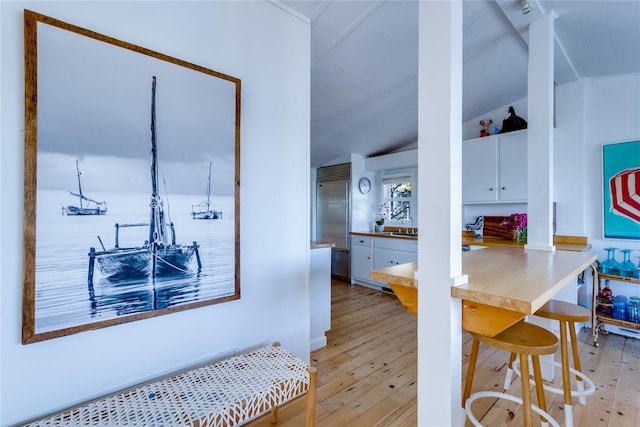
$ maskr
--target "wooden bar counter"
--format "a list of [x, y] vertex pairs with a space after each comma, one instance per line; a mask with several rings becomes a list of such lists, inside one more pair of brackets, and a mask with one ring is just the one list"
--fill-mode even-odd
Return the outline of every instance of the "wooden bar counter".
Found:
[[[462, 273], [468, 275], [468, 283], [451, 289], [452, 296], [463, 300], [462, 311], [462, 324], [464, 329], [486, 335], [493, 336], [513, 324], [536, 311], [583, 271], [596, 261], [598, 255], [588, 252], [527, 250], [515, 247], [488, 247], [484, 249], [462, 253]], [[418, 267], [417, 263], [410, 263], [372, 271], [371, 278], [388, 283], [400, 300], [410, 313], [417, 315], [417, 283], [414, 277]], [[433, 284], [423, 284], [423, 288]]]
[[[463, 231], [462, 238], [462, 245], [489, 246], [517, 247], [524, 248], [524, 243], [518, 243], [511, 239], [510, 240], [492, 237], [474, 237], [472, 232], [467, 232]], [[556, 250], [585, 252], [593, 247], [588, 242], [587, 237], [581, 236], [576, 236], [554, 235], [553, 239]]]

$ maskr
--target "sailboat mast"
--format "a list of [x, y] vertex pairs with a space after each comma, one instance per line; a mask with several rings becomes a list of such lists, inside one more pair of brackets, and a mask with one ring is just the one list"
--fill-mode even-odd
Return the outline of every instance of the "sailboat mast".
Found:
[[210, 200], [211, 179], [211, 174], [212, 162], [210, 162], [209, 171], [208, 183], [207, 190], [207, 198], [206, 200], [207, 204], [207, 208], [209, 208]]
[[151, 165], [151, 178], [152, 186], [151, 207], [150, 218], [149, 241], [151, 243], [155, 242], [158, 237], [156, 231], [157, 205], [158, 201], [157, 176], [158, 171], [157, 164], [157, 153], [155, 121], [155, 104], [156, 82], [156, 77], [153, 75], [152, 84], [151, 122], [151, 142], [152, 146], [151, 151], [152, 162]]
[[157, 176], [158, 172], [157, 159], [157, 144], [156, 140], [155, 117], [155, 104], [156, 82], [156, 78], [157, 77], [153, 76], [152, 89], [152, 99], [151, 122], [151, 139], [152, 147], [151, 151], [152, 157], [151, 171], [152, 185], [152, 197], [155, 198], [158, 196], [158, 189]]
[[77, 159], [76, 162], [77, 176], [79, 192], [79, 196], [80, 202], [79, 200], [80, 208], [83, 208], [83, 202], [82, 202], [84, 197], [82, 192], [81, 183], [80, 173], [79, 168], [79, 164]]

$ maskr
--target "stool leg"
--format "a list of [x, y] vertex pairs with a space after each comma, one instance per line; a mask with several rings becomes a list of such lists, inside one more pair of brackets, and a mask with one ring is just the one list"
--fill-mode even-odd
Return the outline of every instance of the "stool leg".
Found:
[[[579, 356], [577, 336], [575, 329], [575, 324], [571, 323], [569, 325], [570, 331], [571, 345], [574, 365], [574, 369], [582, 373], [582, 370]], [[584, 384], [580, 376], [576, 375], [577, 387], [577, 391], [584, 391]], [[584, 405], [586, 405], [586, 396], [579, 396], [579, 402]]]
[[532, 418], [531, 395], [529, 374], [528, 361], [528, 356], [525, 354], [519, 354], [520, 360], [521, 380], [522, 392], [523, 410], [524, 426], [527, 427], [532, 427]]
[[567, 326], [568, 326], [566, 321], [560, 321], [560, 339], [562, 371], [563, 390], [565, 409], [565, 419], [567, 427], [573, 427], [572, 399], [571, 394], [571, 383], [570, 376], [568, 355]]
[[462, 407], [464, 408], [466, 404], [466, 400], [469, 398], [472, 386], [475, 370], [478, 352], [479, 345], [479, 341], [474, 338], [472, 344], [471, 352], [468, 366], [467, 375], [465, 382], [465, 386], [462, 399]]
[[508, 365], [507, 371], [505, 376], [504, 387], [502, 387], [506, 390], [509, 390], [513, 375], [513, 364], [516, 358], [516, 353], [511, 353], [510, 358]]
[[[532, 356], [532, 362], [534, 373], [534, 377], [537, 397], [538, 403], [538, 407], [545, 412], [547, 412], [546, 404], [541, 373], [539, 356]], [[541, 422], [543, 426], [548, 426], [548, 421], [545, 417], [541, 416]]]

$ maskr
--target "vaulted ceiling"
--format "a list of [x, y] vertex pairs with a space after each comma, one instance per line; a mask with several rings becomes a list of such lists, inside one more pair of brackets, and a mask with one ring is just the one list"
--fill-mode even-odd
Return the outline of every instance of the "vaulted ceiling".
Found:
[[[366, 0], [354, 1], [332, 0], [306, 1], [279, 1], [311, 21], [311, 168], [344, 159], [350, 152], [368, 156], [386, 153], [411, 146], [417, 139], [418, 49], [418, 1]], [[640, 0], [528, 0], [532, 11], [523, 15], [521, 0], [471, 0], [463, 2], [463, 120], [468, 120], [527, 96], [528, 24], [552, 10], [556, 13], [555, 80], [558, 86], [584, 78], [640, 72]]]

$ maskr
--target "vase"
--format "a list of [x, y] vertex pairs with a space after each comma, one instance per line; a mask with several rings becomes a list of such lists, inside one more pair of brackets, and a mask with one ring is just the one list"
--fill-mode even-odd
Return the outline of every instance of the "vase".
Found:
[[376, 230], [379, 232], [383, 232], [384, 230], [384, 225], [377, 225], [376, 223]]
[[519, 244], [526, 244], [527, 242], [527, 233], [526, 229], [522, 230], [523, 229], [518, 229], [514, 230], [514, 240]]

